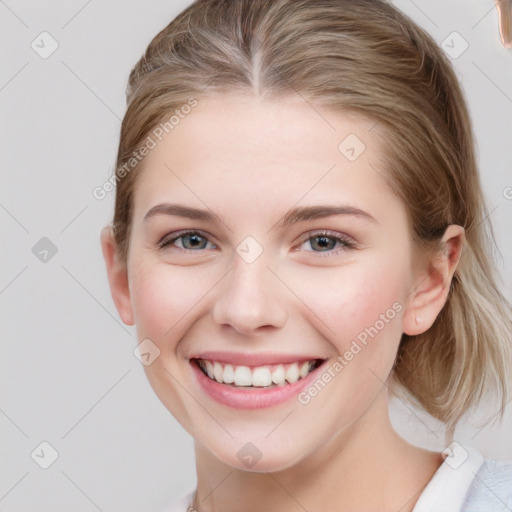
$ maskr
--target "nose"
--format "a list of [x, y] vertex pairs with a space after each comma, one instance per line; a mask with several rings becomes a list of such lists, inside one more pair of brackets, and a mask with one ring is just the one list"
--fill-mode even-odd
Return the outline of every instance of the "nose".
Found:
[[219, 293], [213, 307], [213, 319], [217, 324], [231, 327], [241, 334], [246, 335], [251, 335], [268, 332], [270, 328], [280, 328], [285, 325], [287, 318], [287, 312], [283, 290], [279, 288], [280, 282], [267, 267], [265, 260], [261, 257], [249, 264], [235, 254], [232, 270], [222, 281]]

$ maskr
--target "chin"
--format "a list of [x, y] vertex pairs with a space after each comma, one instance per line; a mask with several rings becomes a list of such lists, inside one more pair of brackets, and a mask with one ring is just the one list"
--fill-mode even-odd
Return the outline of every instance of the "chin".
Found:
[[[207, 451], [213, 457], [222, 463], [232, 468], [253, 473], [260, 473], [277, 472], [285, 470], [298, 464], [306, 455], [304, 448], [304, 444], [300, 442], [292, 442], [287, 446], [282, 437], [278, 437], [272, 442], [263, 436], [261, 440], [257, 440], [255, 435], [255, 441], [240, 441], [240, 438], [230, 438], [225, 444], [219, 445], [218, 438], [206, 440], [201, 443], [203, 449]], [[291, 439], [288, 435], [286, 439]], [[251, 436], [245, 436], [246, 439]]]

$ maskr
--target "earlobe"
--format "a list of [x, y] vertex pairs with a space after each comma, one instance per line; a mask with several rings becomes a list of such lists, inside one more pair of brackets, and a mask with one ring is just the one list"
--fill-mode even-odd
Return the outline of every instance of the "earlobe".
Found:
[[110, 225], [104, 227], [101, 232], [100, 239], [102, 251], [105, 263], [112, 297], [117, 310], [123, 322], [128, 325], [134, 325], [133, 313], [131, 304], [127, 270], [125, 263], [120, 260], [114, 237], [113, 229]]
[[408, 304], [402, 320], [404, 333], [410, 335], [419, 335], [430, 328], [446, 303], [455, 271], [460, 259], [464, 245], [464, 228], [457, 225], [448, 225], [440, 242], [440, 249], [428, 259], [422, 273], [417, 276], [412, 289], [409, 294]]

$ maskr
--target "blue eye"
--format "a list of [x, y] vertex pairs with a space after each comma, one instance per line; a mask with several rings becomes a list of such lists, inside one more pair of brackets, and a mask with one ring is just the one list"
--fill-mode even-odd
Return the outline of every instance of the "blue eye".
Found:
[[[168, 246], [173, 245], [181, 249], [196, 251], [209, 248], [216, 248], [216, 246], [207, 240], [209, 239], [198, 231], [182, 231], [184, 232], [174, 233], [165, 237], [158, 243], [158, 247], [162, 249]], [[211, 247], [207, 247], [209, 243], [211, 244]]]
[[342, 251], [356, 247], [353, 240], [345, 235], [334, 233], [323, 231], [325, 232], [309, 233], [307, 238], [302, 241], [300, 245], [301, 247], [305, 244], [309, 244], [312, 249], [302, 249], [308, 252], [326, 253], [325, 256], [335, 254]]
[[309, 240], [313, 249], [322, 251], [327, 250], [332, 250], [336, 246], [337, 240], [332, 237], [322, 235], [318, 236], [312, 237]]
[[[355, 243], [352, 238], [335, 232], [321, 231], [323, 232], [308, 233], [299, 245], [300, 249], [306, 252], [314, 253], [318, 253], [323, 256], [328, 256], [342, 252], [355, 247]], [[157, 246], [162, 249], [174, 247], [185, 251], [193, 251], [198, 252], [210, 249], [216, 249], [217, 247], [214, 243], [210, 242], [208, 237], [200, 231], [188, 230], [169, 234], [158, 242]], [[309, 249], [304, 246], [307, 244], [311, 247]]]

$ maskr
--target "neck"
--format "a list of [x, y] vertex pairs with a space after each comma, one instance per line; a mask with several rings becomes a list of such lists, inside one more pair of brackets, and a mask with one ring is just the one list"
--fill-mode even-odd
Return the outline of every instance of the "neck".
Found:
[[242, 508], [248, 512], [296, 512], [300, 510], [320, 510], [361, 512], [378, 511], [411, 511], [423, 489], [442, 462], [441, 455], [412, 446], [396, 434], [389, 419], [387, 394], [382, 393], [367, 413], [349, 428], [339, 431], [321, 449], [292, 466], [278, 471], [260, 472], [245, 471], [226, 465], [215, 457], [203, 446], [196, 442], [197, 491], [194, 507], [198, 512], [235, 512]]

